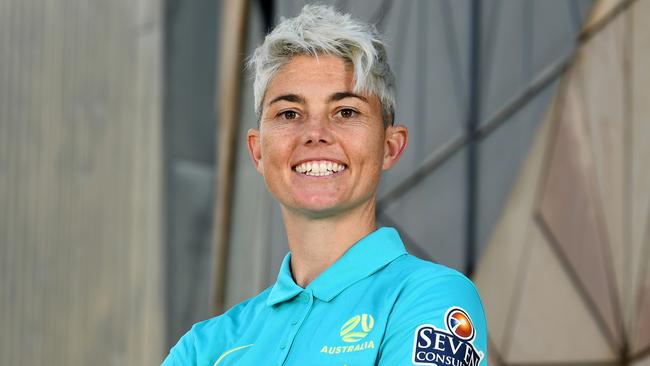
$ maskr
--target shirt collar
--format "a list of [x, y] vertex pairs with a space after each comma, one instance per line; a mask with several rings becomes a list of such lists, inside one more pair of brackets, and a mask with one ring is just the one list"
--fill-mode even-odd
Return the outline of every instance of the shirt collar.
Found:
[[[307, 290], [311, 290], [318, 299], [328, 302], [348, 287], [357, 282], [373, 274], [400, 256], [407, 253], [399, 235], [394, 228], [382, 227], [363, 238], [355, 244], [339, 259], [307, 286]], [[292, 276], [290, 265], [291, 253], [287, 253], [283, 261], [276, 282], [271, 291], [267, 300], [267, 305], [273, 305], [291, 299], [304, 290], [304, 289], [295, 283]]]

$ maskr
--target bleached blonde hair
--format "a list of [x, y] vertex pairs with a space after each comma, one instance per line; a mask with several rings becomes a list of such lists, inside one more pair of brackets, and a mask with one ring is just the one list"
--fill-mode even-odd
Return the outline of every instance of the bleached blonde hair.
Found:
[[354, 84], [354, 92], [363, 92], [376, 95], [381, 103], [384, 126], [393, 125], [395, 110], [394, 76], [390, 69], [384, 44], [375, 26], [353, 18], [348, 14], [339, 13], [332, 7], [321, 5], [306, 5], [297, 17], [282, 20], [266, 37], [263, 43], [254, 52], [248, 61], [248, 66], [254, 71], [254, 100], [257, 117], [261, 116], [263, 100], [269, 83], [282, 66], [286, 65], [296, 55], [310, 55], [316, 57], [320, 54], [327, 54], [342, 58], [353, 66]]

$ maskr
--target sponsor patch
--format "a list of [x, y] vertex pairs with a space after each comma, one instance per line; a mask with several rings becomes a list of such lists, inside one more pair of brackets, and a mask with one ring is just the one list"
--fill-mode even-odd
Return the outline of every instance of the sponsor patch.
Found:
[[478, 366], [484, 356], [483, 352], [479, 351], [474, 347], [473, 342], [476, 332], [470, 317], [466, 311], [459, 307], [452, 307], [447, 310], [444, 317], [446, 329], [440, 329], [430, 324], [425, 324], [418, 327], [415, 332], [412, 364], [421, 365], [454, 366]]

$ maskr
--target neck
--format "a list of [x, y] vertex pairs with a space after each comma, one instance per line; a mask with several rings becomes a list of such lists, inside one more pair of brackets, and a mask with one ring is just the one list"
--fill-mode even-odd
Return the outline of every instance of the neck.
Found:
[[287, 235], [289, 248], [291, 252], [291, 264], [292, 274], [297, 284], [304, 288], [337, 260], [352, 246], [361, 239], [376, 229], [375, 210], [375, 201], [371, 201], [342, 215], [320, 218], [310, 218], [283, 208], [283, 214]]

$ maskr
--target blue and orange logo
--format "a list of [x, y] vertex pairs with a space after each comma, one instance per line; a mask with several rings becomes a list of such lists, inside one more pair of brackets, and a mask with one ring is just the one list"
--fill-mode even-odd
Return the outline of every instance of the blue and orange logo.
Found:
[[463, 340], [469, 341], [473, 339], [475, 335], [475, 330], [471, 320], [469, 316], [463, 309], [457, 307], [449, 309], [446, 315], [446, 324], [449, 331], [453, 334], [459, 338]]

